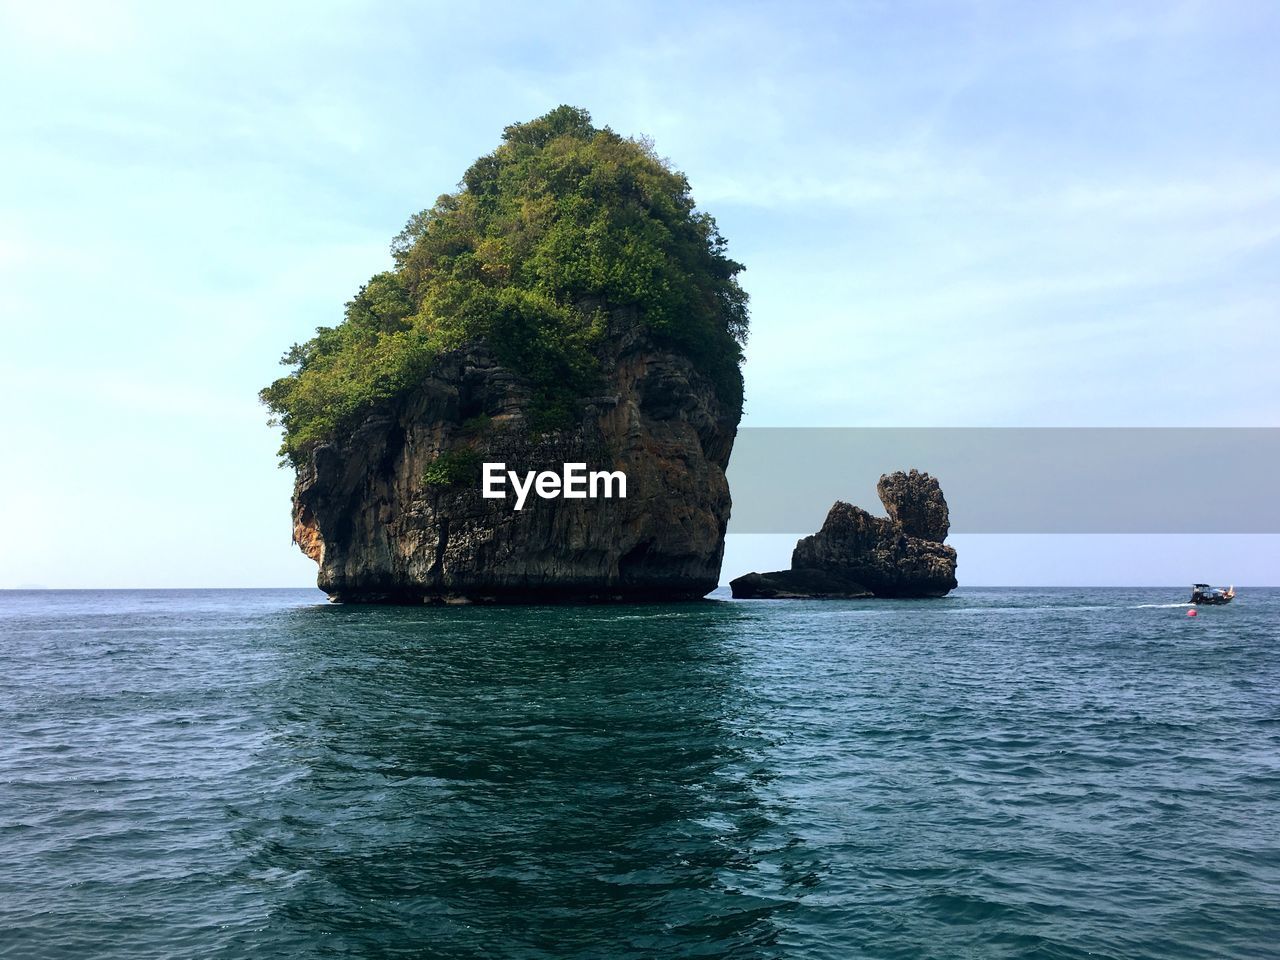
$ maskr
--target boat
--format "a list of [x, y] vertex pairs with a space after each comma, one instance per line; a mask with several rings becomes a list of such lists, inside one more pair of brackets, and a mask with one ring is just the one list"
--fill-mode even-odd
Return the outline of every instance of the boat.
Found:
[[1220, 605], [1229, 603], [1235, 598], [1234, 586], [1230, 586], [1224, 590], [1220, 588], [1212, 588], [1207, 584], [1199, 583], [1192, 586], [1190, 602], [1196, 605]]

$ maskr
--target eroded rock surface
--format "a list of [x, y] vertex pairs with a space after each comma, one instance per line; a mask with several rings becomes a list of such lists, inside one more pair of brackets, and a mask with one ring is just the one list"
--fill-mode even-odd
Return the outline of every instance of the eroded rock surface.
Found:
[[833, 505], [820, 531], [797, 542], [790, 570], [748, 574], [731, 582], [733, 597], [754, 599], [789, 598], [939, 597], [955, 588], [956, 551], [943, 543], [949, 529], [949, 510], [936, 478], [914, 470], [881, 476], [877, 489], [889, 518], [876, 517], [862, 509], [839, 500]]
[[[540, 434], [532, 426], [532, 401], [526, 383], [499, 364], [485, 344], [475, 342], [444, 357], [410, 397], [367, 419], [343, 444], [321, 446], [298, 472], [294, 495], [294, 540], [319, 565], [318, 586], [336, 600], [360, 602], [436, 602], [651, 599], [700, 598], [717, 586], [731, 501], [725, 474], [741, 411], [721, 403], [711, 383], [686, 356], [658, 345], [626, 321], [613, 339], [601, 395], [584, 399], [582, 421], [572, 429]], [[511, 471], [560, 470], [565, 462], [585, 462], [589, 470], [623, 470], [627, 478], [627, 499], [545, 500], [531, 494], [521, 511], [512, 510], [514, 499], [484, 499], [481, 494], [481, 462], [504, 462]]]
[[928, 474], [913, 469], [908, 472], [900, 471], [882, 476], [877, 485], [877, 493], [888, 514], [890, 520], [899, 523], [907, 536], [940, 543], [946, 540], [949, 530], [949, 510], [938, 481]]

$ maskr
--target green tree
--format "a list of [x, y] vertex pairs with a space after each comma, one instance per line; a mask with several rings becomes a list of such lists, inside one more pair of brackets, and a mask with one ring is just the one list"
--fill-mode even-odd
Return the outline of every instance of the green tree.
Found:
[[742, 402], [741, 352], [748, 330], [747, 296], [735, 278], [744, 267], [730, 259], [713, 217], [695, 208], [687, 179], [654, 153], [651, 142], [626, 138], [594, 125], [585, 110], [562, 105], [544, 116], [505, 128], [502, 145], [467, 169], [457, 192], [440, 196], [433, 207], [414, 215], [391, 243], [394, 269], [374, 276], [347, 305], [343, 323], [320, 328], [311, 340], [294, 346], [281, 361], [293, 370], [260, 393], [285, 433], [281, 453], [295, 465], [305, 460], [316, 445], [342, 436], [374, 408], [413, 389], [441, 354], [475, 337], [486, 339], [501, 361], [531, 381], [537, 400], [536, 413], [546, 428], [567, 424], [601, 375], [599, 353], [607, 318], [617, 308], [629, 307], [650, 336], [684, 352], [711, 378], [722, 400], [736, 409]]

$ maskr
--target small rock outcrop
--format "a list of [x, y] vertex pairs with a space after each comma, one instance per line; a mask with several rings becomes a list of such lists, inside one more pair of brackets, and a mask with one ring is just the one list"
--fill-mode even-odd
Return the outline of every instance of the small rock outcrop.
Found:
[[940, 543], [944, 542], [949, 532], [949, 510], [938, 481], [928, 474], [913, 469], [908, 472], [900, 471], [882, 476], [877, 485], [877, 493], [888, 514], [890, 521], [900, 524], [903, 532], [909, 537]]
[[857, 599], [871, 597], [915, 598], [943, 596], [956, 587], [956, 551], [943, 543], [949, 531], [949, 510], [937, 479], [914, 470], [883, 475], [876, 488], [889, 518], [876, 517], [862, 509], [839, 500], [833, 505], [820, 531], [797, 542], [790, 570], [747, 574], [730, 582], [733, 597], [747, 599], [819, 598]]
[[[474, 342], [443, 357], [413, 393], [372, 416], [340, 444], [323, 445], [298, 472], [293, 497], [293, 539], [318, 565], [318, 586], [336, 601], [373, 603], [670, 600], [701, 598], [717, 586], [731, 501], [725, 473], [742, 409], [725, 403], [690, 359], [640, 333], [634, 316], [615, 316], [601, 394], [582, 399], [583, 418], [572, 428], [542, 434], [531, 426], [534, 400], [527, 382], [500, 364], [484, 342]], [[622, 470], [626, 475], [626, 499], [542, 499], [532, 494], [519, 512], [511, 499], [484, 499], [481, 488], [481, 462], [500, 462], [519, 472], [561, 469], [565, 462], [584, 462], [590, 470]]]

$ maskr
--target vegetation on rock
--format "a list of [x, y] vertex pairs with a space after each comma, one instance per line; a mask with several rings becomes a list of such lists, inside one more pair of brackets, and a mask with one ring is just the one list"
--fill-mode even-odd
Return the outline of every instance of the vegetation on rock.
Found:
[[471, 482], [478, 479], [482, 462], [480, 453], [470, 446], [461, 445], [442, 452], [427, 465], [423, 475], [423, 483], [430, 486], [447, 487]]
[[505, 128], [502, 145], [470, 166], [456, 193], [442, 195], [433, 207], [413, 216], [391, 245], [395, 269], [374, 276], [346, 306], [345, 321], [290, 349], [281, 362], [295, 368], [260, 393], [285, 432], [281, 453], [296, 466], [319, 444], [343, 436], [373, 409], [414, 389], [440, 355], [474, 338], [484, 338], [504, 364], [527, 379], [534, 389], [536, 427], [565, 426], [600, 378], [600, 361], [609, 319], [628, 307], [648, 335], [685, 353], [712, 381], [721, 400], [737, 411], [742, 399], [741, 359], [748, 326], [747, 296], [735, 279], [743, 267], [726, 256], [726, 243], [710, 214], [696, 210], [687, 179], [654, 153], [652, 144], [593, 126], [587, 111], [562, 105], [539, 119]]

